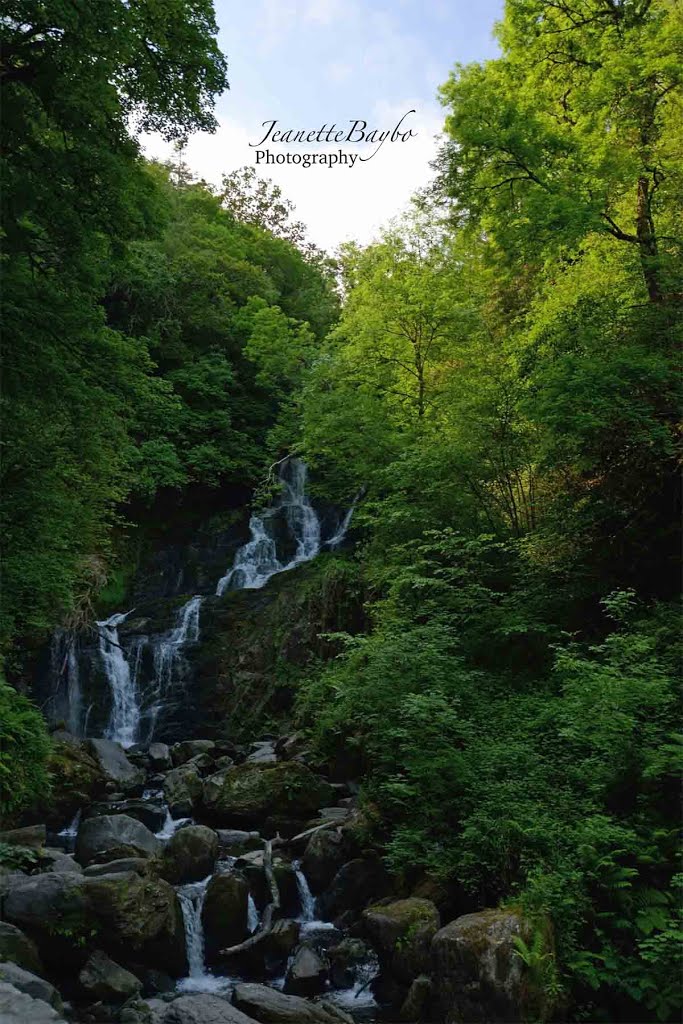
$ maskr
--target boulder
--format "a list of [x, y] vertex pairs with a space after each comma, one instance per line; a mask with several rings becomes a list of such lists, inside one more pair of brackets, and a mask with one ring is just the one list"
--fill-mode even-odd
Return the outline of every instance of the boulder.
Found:
[[120, 744], [107, 739], [90, 739], [87, 745], [89, 749], [99, 766], [107, 782], [116, 784], [117, 788], [126, 791], [131, 791], [141, 786], [144, 781], [144, 772], [130, 762]]
[[357, 858], [346, 863], [338, 871], [327, 890], [320, 896], [319, 905], [321, 913], [326, 919], [335, 920], [344, 915], [360, 911], [372, 900], [385, 895], [390, 891], [390, 879], [381, 861], [375, 858]]
[[52, 781], [49, 797], [45, 797], [42, 802], [42, 812], [50, 827], [58, 830], [71, 820], [79, 809], [88, 805], [104, 791], [107, 780], [97, 759], [84, 743], [55, 742], [49, 757], [48, 765]]
[[129, 857], [105, 862], [101, 864], [94, 864], [90, 865], [83, 870], [86, 877], [99, 877], [105, 875], [134, 871], [140, 874], [147, 874], [153, 866], [153, 862], [147, 858], [133, 857]]
[[158, 832], [163, 826], [166, 819], [166, 810], [160, 803], [153, 800], [133, 799], [119, 801], [99, 802], [91, 806], [88, 818], [93, 817], [124, 814], [137, 820], [144, 824], [148, 829], [154, 833]]
[[40, 1000], [48, 1004], [58, 1011], [62, 1011], [62, 1001], [58, 991], [51, 983], [26, 970], [12, 962], [0, 962], [0, 981], [13, 985], [17, 989], [35, 999]]
[[325, 1003], [312, 1003], [301, 997], [283, 993], [264, 985], [245, 983], [234, 986], [233, 1001], [235, 1006], [254, 1019], [265, 1024], [336, 1024], [353, 1024], [352, 1018], [332, 1005]]
[[330, 785], [302, 764], [290, 761], [273, 764], [247, 763], [216, 773], [205, 780], [203, 790], [203, 804], [206, 812], [212, 819], [248, 826], [255, 825], [268, 816], [283, 815], [294, 818], [305, 819], [330, 800], [333, 791]]
[[121, 1003], [140, 992], [142, 985], [137, 977], [116, 963], [100, 950], [96, 950], [91, 955], [79, 975], [79, 980], [82, 987], [93, 1000], [101, 1000], [107, 1003]]
[[73, 856], [65, 853], [61, 850], [49, 849], [44, 849], [40, 855], [40, 871], [62, 872], [80, 874], [83, 872], [82, 866], [76, 862]]
[[202, 880], [212, 873], [218, 856], [219, 845], [216, 833], [208, 827], [200, 825], [189, 825], [176, 832], [164, 847], [158, 862], [158, 873], [169, 882], [176, 885]]
[[249, 892], [247, 884], [243, 878], [235, 873], [215, 875], [208, 883], [202, 913], [202, 918], [208, 955], [213, 955], [217, 950], [234, 945], [246, 939], [249, 935], [248, 922], [248, 898]]
[[216, 746], [213, 740], [186, 740], [174, 744], [170, 751], [173, 765], [175, 767], [182, 765], [198, 755], [212, 752]]
[[16, 877], [12, 879], [9, 891], [4, 902], [4, 916], [7, 921], [27, 930], [35, 938], [42, 956], [51, 959], [58, 959], [89, 936], [91, 928], [85, 894], [86, 879], [81, 875], [53, 872], [29, 876]]
[[377, 964], [377, 958], [374, 950], [363, 941], [357, 938], [347, 937], [329, 950], [328, 955], [330, 963], [330, 975], [333, 986], [337, 988], [350, 988], [357, 979], [360, 968], [371, 963]]
[[217, 996], [205, 994], [183, 995], [171, 1003], [161, 1017], [162, 1024], [254, 1024], [253, 1018], [247, 1016], [224, 999]]
[[149, 766], [153, 772], [162, 772], [172, 769], [172, 761], [170, 749], [165, 743], [157, 742], [152, 742], [148, 749]]
[[246, 763], [264, 763], [273, 764], [277, 762], [277, 756], [275, 750], [275, 744], [271, 741], [261, 741], [252, 744], [252, 750], [246, 759]]
[[33, 849], [38, 849], [46, 845], [46, 826], [42, 824], [28, 826], [7, 831], [0, 832], [0, 843], [4, 843], [9, 845], [25, 847]]
[[0, 922], [0, 961], [7, 962], [12, 962], [34, 974], [42, 975], [43, 968], [36, 944], [17, 927], [9, 922]]
[[325, 989], [329, 974], [329, 963], [317, 952], [309, 946], [303, 944], [297, 950], [287, 969], [283, 990], [285, 993], [304, 996], [312, 996], [322, 993]]
[[256, 850], [260, 850], [264, 848], [265, 842], [257, 831], [223, 830], [218, 829], [217, 834], [221, 853], [233, 856], [240, 856], [246, 853]]
[[161, 845], [158, 839], [140, 821], [123, 814], [88, 819], [79, 826], [76, 844], [76, 858], [81, 865], [86, 866], [92, 863], [101, 863], [127, 857], [153, 857], [159, 852]]
[[87, 902], [93, 920], [97, 944], [117, 960], [124, 963], [139, 962], [152, 967], [159, 967], [176, 978], [187, 974], [187, 966], [184, 925], [180, 905], [174, 890], [165, 880], [141, 876], [134, 872], [84, 878]]
[[279, 959], [287, 959], [299, 943], [301, 924], [294, 919], [284, 918], [274, 922], [270, 932], [264, 940], [264, 945], [268, 952]]
[[525, 1019], [525, 1001], [528, 996], [523, 960], [516, 953], [514, 938], [530, 941], [532, 929], [517, 910], [488, 909], [457, 918], [436, 933], [432, 942], [432, 958], [435, 999], [442, 1020], [449, 1024], [462, 1021], [515, 1022]]
[[382, 970], [391, 974], [397, 980], [408, 985], [420, 974], [429, 972], [431, 964], [431, 943], [440, 926], [439, 912], [431, 901], [414, 897], [369, 907], [363, 913], [362, 918], [365, 930], [378, 953]]
[[317, 895], [329, 886], [336, 874], [345, 862], [346, 844], [343, 836], [338, 830], [324, 829], [313, 834], [308, 841], [302, 860], [302, 866], [312, 892]]
[[412, 1022], [430, 1019], [427, 1015], [433, 989], [432, 979], [427, 975], [420, 975], [413, 980], [406, 997], [401, 1006], [399, 1013], [400, 1021]]
[[64, 1018], [54, 1009], [42, 1000], [33, 998], [22, 992], [13, 985], [0, 981], [0, 1021], [4, 1024], [66, 1024]]
[[166, 802], [173, 817], [187, 817], [192, 816], [195, 804], [202, 792], [202, 780], [196, 768], [191, 765], [184, 765], [169, 772], [164, 781], [163, 789]]

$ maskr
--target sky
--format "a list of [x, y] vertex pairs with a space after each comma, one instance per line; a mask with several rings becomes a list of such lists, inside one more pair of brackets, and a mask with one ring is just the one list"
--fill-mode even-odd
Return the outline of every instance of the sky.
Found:
[[[215, 0], [220, 46], [228, 59], [230, 88], [216, 102], [218, 129], [215, 134], [197, 133], [188, 142], [184, 160], [195, 175], [218, 186], [223, 175], [247, 165], [276, 182], [296, 207], [296, 216], [307, 225], [310, 239], [329, 251], [350, 238], [367, 245], [386, 222], [404, 210], [412, 194], [427, 183], [444, 117], [436, 92], [456, 63], [485, 60], [497, 54], [492, 28], [502, 14], [502, 0], [280, 0]], [[361, 162], [378, 147], [368, 142], [306, 144], [270, 142], [261, 146], [275, 156], [298, 153], [357, 154], [354, 166], [256, 165], [256, 145], [267, 131], [261, 124], [277, 119], [277, 130], [314, 131], [333, 124], [348, 133], [354, 120], [367, 121], [367, 130], [390, 131], [409, 110], [400, 130], [412, 129], [414, 135], [403, 141], [386, 141], [372, 158]], [[148, 156], [169, 157], [172, 149], [159, 138], [145, 136], [142, 143]]]

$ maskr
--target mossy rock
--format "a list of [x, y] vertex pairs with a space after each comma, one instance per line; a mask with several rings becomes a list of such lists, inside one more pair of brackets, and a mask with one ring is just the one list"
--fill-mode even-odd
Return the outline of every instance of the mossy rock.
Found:
[[273, 764], [248, 763], [221, 771], [205, 780], [203, 791], [203, 808], [210, 819], [232, 825], [256, 826], [265, 818], [272, 815], [283, 815], [304, 820], [334, 798], [334, 791], [330, 784], [299, 762], [290, 761]]
[[362, 917], [366, 932], [377, 950], [383, 969], [388, 970], [398, 981], [409, 984], [419, 975], [430, 970], [431, 943], [440, 926], [440, 917], [436, 906], [429, 900], [413, 897], [371, 906], [364, 911]]
[[51, 780], [51, 792], [49, 802], [45, 801], [44, 807], [35, 809], [51, 828], [60, 828], [73, 817], [79, 809], [89, 804], [104, 792], [107, 780], [97, 761], [88, 751], [83, 744], [65, 741], [54, 742], [48, 762], [48, 768]]
[[96, 922], [100, 945], [118, 961], [127, 962], [138, 961], [149, 966], [159, 968], [176, 977], [185, 974], [187, 969], [184, 926], [179, 902], [172, 886], [163, 880], [128, 872], [86, 878], [86, 894], [91, 913]]

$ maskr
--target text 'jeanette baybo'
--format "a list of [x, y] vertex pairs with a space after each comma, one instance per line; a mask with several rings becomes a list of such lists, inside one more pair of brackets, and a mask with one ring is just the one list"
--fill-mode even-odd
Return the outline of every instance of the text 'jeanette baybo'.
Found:
[[[406, 125], [407, 118], [416, 113], [414, 108], [404, 114], [392, 129], [368, 128], [368, 122], [362, 119], [348, 120], [349, 127], [340, 127], [336, 123], [324, 124], [319, 129], [307, 130], [281, 129], [277, 118], [262, 122], [263, 135], [259, 142], [249, 144], [255, 150], [256, 164], [275, 165], [289, 164], [307, 168], [317, 165], [331, 168], [337, 166], [353, 167], [356, 161], [364, 163], [372, 159], [386, 143], [406, 142], [417, 136], [417, 132]], [[339, 149], [335, 151], [297, 152], [274, 152], [269, 148], [269, 144], [321, 145], [330, 143], [341, 144]], [[341, 145], [360, 145], [369, 147], [365, 154], [343, 150]]]

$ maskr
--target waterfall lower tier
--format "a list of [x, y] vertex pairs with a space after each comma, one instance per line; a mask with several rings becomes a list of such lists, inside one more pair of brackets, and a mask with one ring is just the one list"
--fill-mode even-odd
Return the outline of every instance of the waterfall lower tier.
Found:
[[118, 626], [126, 620], [130, 612], [113, 614], [108, 620], [98, 621], [100, 650], [105, 673], [111, 691], [112, 707], [110, 719], [105, 735], [125, 747], [131, 746], [136, 740], [140, 716], [140, 712], [137, 688], [129, 663], [119, 637]]
[[205, 966], [205, 947], [202, 914], [207, 888], [211, 875], [201, 882], [185, 885], [177, 890], [184, 922], [188, 965], [188, 977], [180, 981], [177, 986], [178, 990], [189, 992], [225, 992], [230, 988], [231, 984], [228, 978], [214, 976]]

